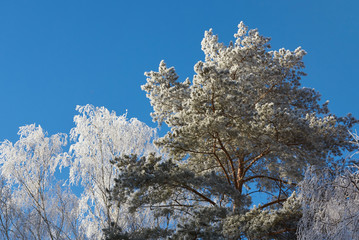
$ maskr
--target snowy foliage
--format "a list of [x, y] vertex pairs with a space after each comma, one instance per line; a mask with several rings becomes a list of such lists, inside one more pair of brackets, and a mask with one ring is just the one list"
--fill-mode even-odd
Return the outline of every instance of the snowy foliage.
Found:
[[[160, 124], [165, 123], [171, 130], [163, 137], [156, 141], [157, 145], [166, 151], [180, 169], [185, 169], [193, 175], [192, 179], [206, 178], [221, 179], [216, 185], [208, 186], [216, 181], [209, 180], [207, 186], [199, 185], [192, 185], [191, 189], [184, 189], [191, 198], [194, 194], [201, 200], [201, 204], [180, 212], [187, 213], [187, 222], [197, 222], [195, 212], [204, 207], [227, 207], [225, 218], [234, 218], [229, 213], [242, 215], [249, 211], [252, 192], [250, 188], [254, 186], [258, 191], [268, 195], [268, 201], [262, 206], [261, 211], [269, 207], [276, 209], [284, 208], [283, 204], [292, 193], [297, 183], [302, 179], [307, 164], [323, 166], [345, 151], [352, 151], [355, 145], [349, 142], [350, 136], [348, 131], [357, 120], [350, 116], [338, 117], [328, 111], [328, 102], [320, 104], [320, 94], [313, 89], [302, 87], [299, 80], [304, 76], [302, 59], [306, 52], [299, 47], [293, 51], [282, 49], [275, 51], [270, 50], [269, 39], [260, 35], [257, 30], [250, 30], [240, 22], [234, 41], [227, 46], [219, 42], [217, 36], [210, 30], [206, 32], [202, 44], [202, 49], [205, 55], [205, 61], [200, 61], [194, 66], [195, 74], [192, 80], [187, 78], [184, 82], [180, 82], [174, 68], [168, 68], [162, 60], [157, 72], [153, 71], [146, 73], [147, 83], [141, 87], [146, 91], [154, 110], [152, 114], [153, 120]], [[267, 229], [267, 237], [276, 238], [290, 235], [299, 217], [294, 215], [288, 227]], [[250, 229], [236, 224], [233, 231], [239, 230], [248, 237], [253, 235], [244, 229]], [[200, 237], [203, 229], [187, 229], [196, 237]], [[179, 198], [177, 205], [181, 206], [188, 202], [187, 198]], [[167, 201], [174, 201], [174, 195], [168, 195]], [[212, 189], [224, 189], [216, 194]], [[194, 223], [186, 226], [197, 226]], [[211, 231], [209, 223], [207, 231]]]
[[359, 169], [356, 165], [342, 169], [336, 168], [337, 169], [309, 167], [304, 178], [300, 185], [301, 192], [300, 196], [302, 200], [303, 216], [299, 225], [298, 234], [299, 239], [307, 240], [311, 239], [326, 240], [342, 239], [345, 240], [357, 239], [359, 235]]
[[29, 191], [34, 192], [38, 187], [38, 182], [42, 180], [44, 186], [48, 186], [55, 171], [61, 160], [60, 154], [63, 146], [66, 145], [66, 135], [60, 134], [53, 135], [50, 138], [46, 137], [44, 132], [40, 126], [36, 127], [35, 124], [20, 127], [18, 134], [20, 135], [20, 140], [13, 144], [7, 140], [3, 142], [0, 149], [1, 165], [1, 172], [3, 177], [14, 186], [18, 187], [20, 190], [26, 187], [20, 185], [26, 183]]
[[75, 239], [79, 238], [77, 224], [77, 199], [68, 189], [64, 189], [55, 182], [57, 182], [54, 176], [56, 169], [62, 164], [62, 160], [66, 159], [66, 154], [62, 154], [62, 148], [66, 143], [66, 135], [62, 134], [58, 134], [48, 137], [41, 127], [31, 124], [20, 128], [19, 134], [21, 138], [14, 144], [6, 140], [0, 146], [0, 191], [1, 195], [0, 210], [0, 235], [2, 239]]
[[[68, 153], [61, 151], [67, 142], [65, 134], [58, 134], [48, 137], [41, 127], [34, 124], [21, 127], [19, 133], [20, 139], [14, 144], [7, 140], [0, 145], [0, 239], [103, 239], [103, 229], [115, 226], [128, 230], [137, 230], [144, 226], [152, 226], [151, 217], [146, 211], [138, 214], [128, 214], [127, 206], [124, 202], [120, 208], [112, 205], [109, 199], [109, 190], [114, 184], [114, 177], [120, 172], [110, 163], [117, 157], [123, 154], [136, 154], [140, 155], [158, 151], [151, 142], [156, 135], [156, 131], [136, 119], [127, 120], [126, 115], [118, 116], [103, 107], [97, 108], [90, 105], [76, 107], [80, 114], [74, 117], [76, 126], [71, 130], [71, 138], [73, 142]], [[61, 185], [61, 181], [55, 178], [55, 172], [64, 168], [69, 168], [69, 175], [67, 181]], [[80, 185], [83, 192], [79, 198], [71, 192], [71, 187]]]
[[[293, 192], [292, 196], [290, 196], [280, 209], [267, 210], [263, 210], [260, 205], [257, 207], [255, 206], [243, 215], [234, 214], [226, 219], [224, 226], [224, 233], [234, 239], [239, 239], [246, 236], [250, 239], [272, 239], [274, 235], [278, 239], [296, 239], [296, 224], [299, 220], [301, 216], [301, 205], [294, 192]], [[284, 233], [286, 234], [279, 235], [279, 234]]]
[[[210, 30], [206, 32], [201, 46], [206, 58], [194, 66], [195, 76], [180, 83], [174, 68], [161, 61], [158, 72], [146, 72], [147, 83], [141, 87], [146, 91], [154, 110], [152, 117], [159, 125], [166, 124], [170, 129], [165, 136], [157, 139], [156, 130], [135, 119], [127, 119], [126, 114], [119, 116], [103, 107], [77, 106], [78, 115], [74, 117], [75, 126], [70, 133], [71, 144], [68, 153], [62, 151], [67, 142], [65, 133], [49, 136], [36, 124], [21, 127], [19, 133], [20, 139], [14, 144], [6, 140], [0, 144], [0, 239], [227, 239], [296, 239], [296, 233], [302, 239], [354, 239], [358, 234], [359, 178], [357, 166], [331, 170], [327, 166], [333, 166], [337, 157], [356, 148], [349, 132], [357, 120], [351, 116], [339, 117], [329, 112], [328, 101], [321, 105], [319, 93], [300, 84], [304, 66], [302, 59], [306, 52], [299, 47], [293, 51], [282, 49], [271, 52], [268, 38], [240, 23], [234, 41], [227, 46], [218, 42], [218, 37]], [[56, 172], [64, 168], [70, 171], [65, 184], [55, 178]], [[253, 206], [252, 196], [259, 193], [264, 196], [260, 205]], [[75, 186], [83, 190], [81, 196], [74, 195], [70, 189]], [[299, 196], [294, 193], [300, 181]], [[304, 173], [307, 165], [313, 166]]]
[[71, 131], [70, 136], [74, 142], [70, 147], [70, 152], [72, 155], [71, 161], [68, 163], [70, 167], [70, 183], [73, 184], [80, 182], [84, 189], [80, 199], [81, 223], [87, 237], [93, 239], [99, 239], [102, 235], [102, 229], [106, 228], [112, 225], [120, 226], [122, 228], [137, 228], [142, 222], [141, 214], [135, 215], [126, 214], [126, 208], [113, 206], [109, 199], [108, 191], [114, 186], [114, 177], [119, 173], [110, 162], [122, 154], [136, 154], [141, 155], [150, 152], [156, 151], [152, 143], [153, 138], [156, 136], [156, 131], [136, 119], [127, 120], [126, 115], [116, 116], [115, 112], [110, 112], [103, 107], [100, 108], [89, 105], [76, 107], [80, 114], [74, 117], [74, 121], [76, 125]]

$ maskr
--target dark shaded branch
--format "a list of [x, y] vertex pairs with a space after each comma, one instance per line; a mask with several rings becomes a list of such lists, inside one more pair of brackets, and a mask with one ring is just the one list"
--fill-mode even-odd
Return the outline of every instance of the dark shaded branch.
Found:
[[271, 232], [267, 234], [270, 236], [271, 236], [279, 234], [286, 232], [294, 232], [298, 229], [294, 228], [286, 228], [275, 232]]
[[276, 200], [263, 205], [264, 206], [260, 206], [260, 209], [263, 209], [269, 206], [283, 202], [284, 202], [288, 199], [286, 198], [282, 199], [278, 199]]
[[280, 182], [285, 184], [294, 185], [292, 186], [297, 186], [297, 184], [295, 183], [290, 183], [287, 181], [275, 178], [269, 176], [261, 175], [258, 175], [249, 177], [248, 178], [243, 180], [243, 182], [247, 182], [254, 179], [259, 178], [265, 178], [275, 181]]
[[[267, 147], [266, 150], [265, 149], [262, 153], [255, 157], [253, 159], [250, 163], [245, 169], [243, 175], [244, 176], [246, 172], [250, 169], [253, 164], [266, 155], [270, 152], [269, 147]], [[249, 160], [245, 162], [245, 163], [249, 161]]]
[[202, 198], [206, 201], [210, 203], [214, 206], [216, 206], [218, 205], [209, 198], [204, 195], [196, 190], [186, 185], [184, 185], [180, 186], [180, 187], [190, 191], [191, 192]]
[[216, 140], [217, 138], [219, 145], [220, 143], [220, 149], [223, 150], [223, 151], [227, 157], [230, 163], [231, 167], [234, 180], [236, 188], [238, 189], [238, 187], [239, 187], [237, 183], [238, 183], [237, 178], [236, 171], [234, 166], [233, 161], [231, 157], [221, 140], [218, 133], [216, 133]]
[[215, 143], [214, 141], [213, 151], [213, 155], [214, 155], [216, 159], [223, 171], [226, 176], [227, 181], [229, 184], [230, 186], [231, 184], [230, 178], [229, 176], [226, 169], [225, 168], [217, 154], [216, 155], [215, 148]]

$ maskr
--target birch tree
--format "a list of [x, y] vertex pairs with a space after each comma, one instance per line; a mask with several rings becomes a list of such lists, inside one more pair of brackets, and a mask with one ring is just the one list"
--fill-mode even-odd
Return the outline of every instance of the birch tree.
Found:
[[320, 168], [310, 167], [307, 171], [304, 179], [300, 185], [301, 192], [300, 196], [302, 201], [303, 215], [298, 228], [298, 239], [308, 239], [329, 240], [340, 239], [347, 240], [356, 239], [359, 235], [359, 173], [357, 165], [340, 169]]
[[[103, 239], [103, 228], [136, 230], [144, 226], [152, 226], [152, 217], [146, 210], [137, 214], [128, 214], [126, 203], [122, 204], [120, 208], [108, 199], [110, 189], [114, 184], [114, 175], [120, 173], [110, 162], [122, 154], [135, 154], [140, 155], [157, 151], [152, 142], [157, 132], [136, 119], [127, 120], [126, 115], [118, 116], [103, 107], [97, 108], [90, 105], [76, 107], [80, 114], [74, 117], [76, 126], [71, 130], [70, 136], [73, 142], [68, 153], [61, 150], [67, 143], [67, 134], [58, 134], [48, 137], [42, 128], [34, 124], [21, 127], [19, 133], [20, 139], [14, 144], [7, 140], [0, 145], [0, 236], [5, 239]], [[55, 172], [68, 167], [69, 175], [65, 183], [55, 177]], [[78, 188], [77, 192], [82, 191], [79, 198], [72, 192], [73, 188]]]
[[19, 133], [20, 139], [14, 144], [7, 140], [0, 145], [0, 178], [1, 182], [0, 187], [1, 194], [0, 201], [0, 233], [3, 239], [82, 239], [78, 233], [77, 214], [77, 198], [69, 190], [59, 185], [54, 175], [56, 170], [62, 165], [62, 161], [67, 157], [62, 153], [62, 148], [66, 143], [66, 134], [58, 134], [48, 137], [41, 127], [31, 124], [20, 128]]
[[75, 126], [71, 131], [70, 136], [74, 143], [70, 147], [70, 152], [72, 157], [69, 163], [70, 172], [69, 183], [75, 185], [79, 183], [83, 188], [83, 192], [80, 198], [80, 214], [79, 218], [85, 235], [91, 239], [100, 239], [102, 236], [102, 230], [114, 226], [126, 229], [130, 229], [134, 230], [146, 223], [146, 213], [131, 214], [127, 214], [126, 206], [117, 207], [109, 199], [109, 190], [114, 186], [114, 177], [120, 172], [110, 163], [117, 157], [123, 154], [136, 154], [140, 155], [150, 152], [156, 151], [152, 143], [152, 141], [156, 134], [155, 129], [151, 128], [134, 118], [128, 120], [125, 115], [117, 116], [115, 112], [109, 112], [105, 107], [95, 107], [91, 105], [77, 106], [79, 114], [74, 117]]
[[[300, 184], [300, 199], [303, 211], [303, 216], [300, 222], [298, 230], [298, 239], [329, 239], [344, 239], [342, 240], [356, 239], [359, 235], [359, 169], [355, 153], [351, 157], [331, 166], [323, 167], [310, 166], [307, 170], [304, 179]], [[358, 146], [359, 137], [355, 134], [353, 134], [355, 144]]]

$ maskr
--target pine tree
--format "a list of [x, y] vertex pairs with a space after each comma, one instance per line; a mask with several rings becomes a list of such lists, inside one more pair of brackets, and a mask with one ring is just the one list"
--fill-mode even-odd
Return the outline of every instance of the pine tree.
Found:
[[[115, 163], [121, 172], [116, 179], [116, 185], [112, 190], [112, 197], [119, 204], [130, 203], [132, 212], [148, 207], [160, 218], [167, 218], [156, 226], [157, 232], [148, 228], [146, 237], [156, 239], [166, 235], [176, 239], [188, 238], [217, 239], [288, 239], [295, 238], [297, 223], [301, 217], [300, 204], [295, 195], [296, 184], [301, 181], [307, 165], [323, 166], [346, 151], [352, 151], [355, 147], [350, 141], [350, 135], [348, 131], [357, 120], [351, 116], [339, 117], [329, 112], [328, 101], [321, 105], [320, 94], [313, 89], [302, 87], [300, 81], [305, 74], [302, 70], [304, 66], [302, 59], [306, 52], [299, 47], [293, 51], [282, 49], [275, 51], [270, 50], [269, 39], [260, 35], [257, 30], [250, 30], [241, 22], [233, 42], [227, 46], [218, 42], [218, 37], [210, 30], [206, 32], [202, 44], [202, 49], [205, 55], [205, 61], [200, 61], [194, 66], [195, 74], [191, 82], [188, 78], [181, 83], [173, 67], [168, 68], [163, 60], [160, 64], [158, 72], [146, 72], [147, 83], [141, 87], [146, 91], [154, 110], [152, 116], [154, 121], [168, 126], [171, 130], [155, 143], [163, 150], [163, 157], [152, 155], [140, 158], [133, 155], [119, 157]], [[252, 206], [252, 196], [256, 191], [268, 196], [266, 203], [258, 206]], [[128, 237], [143, 236], [146, 232], [127, 232]]]

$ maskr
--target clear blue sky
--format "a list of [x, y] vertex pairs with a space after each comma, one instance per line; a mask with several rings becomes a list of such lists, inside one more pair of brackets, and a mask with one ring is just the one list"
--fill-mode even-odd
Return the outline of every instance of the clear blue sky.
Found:
[[89, 103], [98, 106], [103, 106], [120, 114], [128, 109], [129, 117], [135, 117], [155, 127], [149, 115], [152, 109], [140, 86], [145, 83], [144, 71], [157, 70], [159, 62], [164, 59], [168, 65], [175, 66], [182, 79], [193, 76], [193, 65], [204, 57], [199, 46], [205, 31], [212, 27], [222, 42], [228, 43], [232, 39], [238, 24], [242, 20], [251, 28], [258, 28], [261, 34], [272, 37], [271, 44], [274, 50], [283, 47], [293, 50], [300, 45], [309, 53], [304, 59], [308, 76], [304, 78], [303, 85], [317, 89], [323, 96], [323, 100], [330, 100], [330, 109], [336, 114], [342, 115], [351, 112], [358, 118], [357, 94], [359, 87], [359, 76], [357, 72], [359, 65], [359, 1], [355, 0], [338, 1], [330, 0], [221, 0], [204, 0], [158, 1], [154, 0], [128, 1], [113, 0], [103, 1], [78, 0], [48, 1], [15, 1], [5, 0], [0, 2], [0, 141], [7, 139], [16, 142], [18, 127], [26, 124], [37, 123], [51, 134], [59, 132], [68, 133], [73, 126], [73, 117], [76, 113], [75, 106]]

